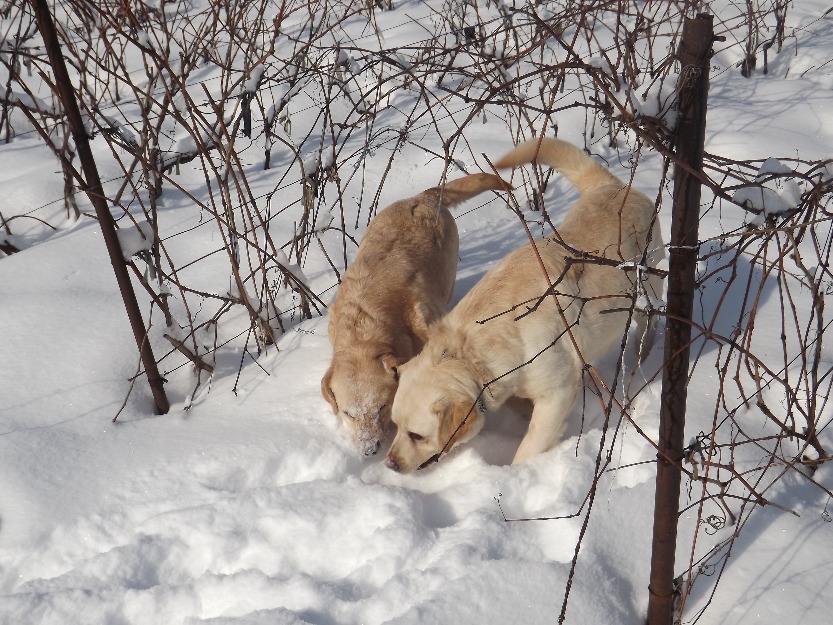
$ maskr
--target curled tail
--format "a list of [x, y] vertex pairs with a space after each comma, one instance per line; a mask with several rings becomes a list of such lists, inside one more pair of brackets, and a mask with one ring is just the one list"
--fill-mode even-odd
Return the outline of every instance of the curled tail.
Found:
[[476, 173], [454, 180], [443, 185], [426, 190], [423, 194], [427, 194], [435, 196], [444, 208], [449, 208], [472, 198], [488, 190], [502, 190], [507, 191], [512, 189], [512, 185], [496, 175], [484, 173]]
[[531, 162], [538, 162], [558, 170], [582, 194], [607, 184], [625, 184], [582, 150], [570, 143], [556, 138], [545, 137], [533, 139], [520, 144], [496, 161], [493, 165], [498, 169], [514, 167]]

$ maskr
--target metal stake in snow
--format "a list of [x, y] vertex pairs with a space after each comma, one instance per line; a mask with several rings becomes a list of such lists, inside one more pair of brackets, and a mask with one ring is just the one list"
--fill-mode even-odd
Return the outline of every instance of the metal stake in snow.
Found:
[[169, 411], [169, 405], [152, 351], [148, 341], [145, 327], [119, 243], [114, 222], [104, 197], [101, 183], [80, 112], [61, 51], [60, 45], [46, 0], [31, 0], [32, 5], [54, 74], [57, 94], [65, 110], [86, 180], [85, 190], [95, 209], [106, 245], [151, 389], [158, 413], [163, 415]]
[[655, 506], [647, 625], [672, 625], [675, 609], [674, 570], [683, 450], [692, 317], [698, 247], [698, 228], [701, 186], [696, 174], [702, 172], [703, 161], [710, 52], [714, 41], [712, 16], [701, 14], [694, 18], [686, 18], [677, 57], [683, 66], [678, 85], [680, 113], [676, 136], [673, 211], [672, 215], [664, 353], [665, 357], [662, 385]]

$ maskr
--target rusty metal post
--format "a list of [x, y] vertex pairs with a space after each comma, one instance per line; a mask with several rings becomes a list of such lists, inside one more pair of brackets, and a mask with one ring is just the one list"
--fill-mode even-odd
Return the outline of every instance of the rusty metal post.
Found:
[[710, 55], [713, 41], [713, 16], [701, 14], [694, 18], [686, 18], [677, 55], [683, 69], [678, 83], [679, 105], [679, 119], [676, 134], [675, 155], [682, 165], [675, 164], [667, 302], [667, 312], [664, 349], [665, 359], [662, 383], [658, 458], [647, 625], [672, 625], [675, 611], [675, 594], [674, 571], [684, 437], [691, 331], [690, 321], [693, 310], [696, 268], [698, 253], [698, 230], [701, 184], [692, 172], [702, 172]]
[[95, 209], [106, 246], [151, 389], [158, 413], [165, 414], [169, 409], [169, 404], [150, 344], [118, 239], [115, 224], [104, 196], [102, 186], [78, 105], [68, 74], [55, 27], [48, 8], [47, 0], [31, 0], [39, 30], [42, 36], [54, 74], [58, 96], [64, 108], [86, 180], [85, 191]]

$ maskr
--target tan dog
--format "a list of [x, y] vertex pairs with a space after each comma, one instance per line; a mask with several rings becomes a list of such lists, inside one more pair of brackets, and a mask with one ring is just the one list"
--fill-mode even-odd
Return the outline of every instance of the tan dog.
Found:
[[440, 187], [429, 189], [414, 197], [394, 203], [376, 215], [370, 224], [359, 247], [357, 257], [343, 275], [336, 299], [330, 309], [329, 337], [333, 347], [333, 360], [321, 383], [322, 393], [333, 409], [352, 430], [359, 449], [367, 456], [377, 453], [390, 420], [390, 410], [398, 382], [397, 368], [420, 351], [426, 339], [428, 326], [444, 314], [454, 286], [458, 256], [458, 235], [454, 219], [447, 209], [488, 190], [507, 190], [512, 187], [496, 175], [481, 173], [467, 176]]
[[[582, 382], [584, 363], [593, 363], [622, 341], [636, 292], [645, 287], [652, 296], [660, 295], [661, 283], [655, 276], [638, 285], [636, 273], [617, 266], [624, 263], [645, 263], [664, 256], [653, 202], [646, 195], [629, 187], [573, 145], [557, 139], [547, 138], [521, 144], [494, 164], [499, 168], [514, 167], [535, 160], [559, 170], [582, 194], [554, 235], [515, 250], [487, 273], [445, 318], [431, 326], [424, 351], [400, 369], [400, 382], [391, 413], [398, 430], [385, 464], [394, 471], [409, 472], [421, 467], [479, 431], [485, 407], [497, 407], [513, 396], [529, 399], [534, 406], [529, 427], [514, 457], [513, 465], [549, 449], [559, 440]], [[650, 346], [654, 328], [646, 328], [646, 315], [637, 312], [638, 336], [645, 338], [638, 351], [644, 356]], [[580, 252], [610, 260], [603, 262], [580, 258]], [[546, 278], [538, 254], [547, 270]], [[557, 306], [551, 294], [557, 294]]]

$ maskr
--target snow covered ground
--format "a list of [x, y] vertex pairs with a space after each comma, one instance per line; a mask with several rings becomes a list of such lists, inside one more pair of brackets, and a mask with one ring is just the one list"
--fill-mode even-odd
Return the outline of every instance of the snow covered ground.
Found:
[[[508, 409], [491, 415], [482, 434], [427, 470], [403, 476], [357, 454], [347, 433], [320, 395], [319, 383], [330, 359], [326, 316], [290, 323], [274, 345], [243, 357], [240, 341], [218, 349], [210, 388], [206, 380], [193, 398], [194, 372], [173, 357], [162, 363], [172, 406], [168, 415], [157, 416], [143, 377], [130, 389], [139, 359], [96, 220], [65, 220], [60, 166], [31, 132], [0, 146], [1, 215], [34, 215], [56, 227], [55, 231], [24, 217], [8, 222], [18, 252], [0, 259], [0, 624], [188, 624], [355, 625], [553, 623], [562, 611], [569, 579], [566, 623], [643, 623], [647, 608], [656, 451], [645, 437], [657, 438], [662, 348], [657, 345], [639, 374], [650, 380], [631, 406], [632, 423], [617, 420], [606, 430], [597, 399], [588, 391], [564, 442], [521, 466], [508, 466], [527, 423]], [[729, 550], [702, 564], [686, 604], [683, 621], [729, 624], [827, 624], [833, 598], [831, 469], [823, 464], [811, 479], [795, 470], [763, 489], [770, 506], [743, 506], [742, 524], [707, 527], [697, 519], [698, 484], [682, 490], [678, 571], [742, 529]], [[769, 73], [740, 78], [738, 45], [719, 45], [713, 64], [706, 151], [733, 159], [823, 159], [833, 157], [833, 16], [822, 1], [806, 0], [789, 8], [787, 47], [770, 57]], [[382, 143], [347, 185], [349, 224], [380, 190], [379, 206], [437, 184], [443, 174], [442, 144], [427, 130], [423, 138], [402, 146], [391, 172], [386, 171], [390, 147]], [[504, 199], [485, 195], [458, 210], [461, 250], [455, 302], [496, 261], [527, 238]], [[221, 247], [218, 233], [190, 198], [166, 185], [160, 203], [160, 232], [178, 266]], [[689, 386], [689, 437], [712, 428], [717, 393], [714, 348], [705, 344]], [[515, 138], [491, 112], [487, 123], [468, 126], [459, 157], [471, 171], [488, 170], [481, 153], [496, 159]], [[391, 47], [425, 37], [419, 22], [444, 3], [401, 2], [393, 11], [376, 13]], [[228, 261], [219, 254], [189, 268], [188, 283], [207, 292], [225, 293], [229, 283]], [[331, 302], [335, 277], [322, 253], [313, 248], [302, 270], [313, 292]], [[777, 337], [785, 304], [771, 289], [756, 302], [757, 326]], [[242, 154], [255, 197], [273, 188], [278, 174], [262, 171], [261, 144]], [[705, 211], [701, 239], [736, 228], [746, 219], [738, 208]], [[645, 149], [636, 172], [636, 185], [655, 194], [661, 179], [662, 158]], [[576, 194], [555, 176], [546, 201], [555, 222]], [[179, 183], [210, 205], [199, 160], [184, 166]], [[566, 110], [559, 118], [559, 136], [583, 145], [584, 114]], [[593, 148], [623, 178], [630, 174], [617, 152], [599, 142]], [[99, 140], [95, 152], [105, 181], [121, 175]], [[246, 313], [236, 311], [223, 318], [227, 336], [246, 331]], [[757, 467], [763, 451], [741, 448], [734, 459], [739, 467]], [[718, 317], [719, 306], [706, 292], [697, 307], [703, 321]], [[755, 408], [739, 408], [749, 428], [764, 432], [766, 421]], [[156, 355], [169, 351], [158, 310], [153, 318]], [[337, 257], [341, 236], [322, 233], [322, 243]], [[404, 92], [390, 97], [394, 109], [405, 110], [413, 95]], [[661, 216], [668, 239], [671, 201], [666, 191]], [[291, 136], [302, 136], [307, 117], [298, 113]], [[722, 311], [736, 316], [744, 305], [734, 300]], [[833, 448], [830, 427], [819, 436], [826, 449]], [[812, 305], [796, 296], [801, 317]], [[291, 160], [276, 147], [273, 159]], [[449, 132], [460, 118], [449, 113]]]

